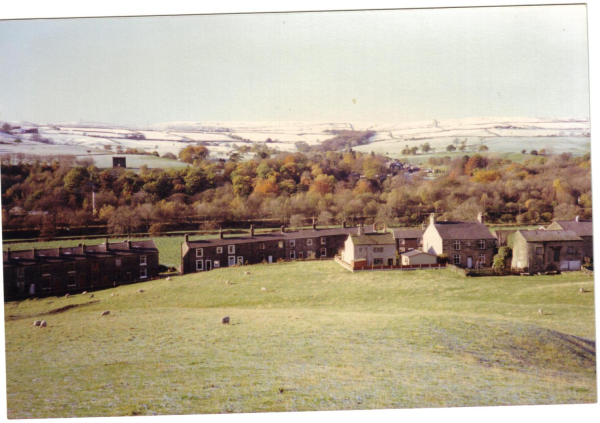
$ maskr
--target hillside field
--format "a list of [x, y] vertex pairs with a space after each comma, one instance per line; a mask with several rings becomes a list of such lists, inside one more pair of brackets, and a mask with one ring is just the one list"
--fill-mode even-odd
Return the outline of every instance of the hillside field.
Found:
[[[597, 400], [595, 363], [594, 280], [578, 272], [554, 276], [486, 278], [464, 278], [445, 270], [349, 273], [331, 260], [234, 267], [126, 286], [96, 292], [94, 300], [80, 294], [67, 299], [52, 297], [5, 304], [8, 418], [23, 418], [283, 411], [577, 403], [592, 403]], [[47, 329], [31, 327], [36, 318], [48, 321]], [[218, 323], [226, 314], [232, 318], [230, 326]], [[110, 310], [110, 316], [100, 317], [103, 310]]]

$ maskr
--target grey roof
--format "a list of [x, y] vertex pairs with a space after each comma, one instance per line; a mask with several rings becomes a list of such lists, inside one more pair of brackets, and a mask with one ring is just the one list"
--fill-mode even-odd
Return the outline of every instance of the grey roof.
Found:
[[390, 233], [366, 233], [362, 235], [354, 234], [350, 235], [352, 240], [353, 244], [358, 245], [395, 245], [395, 241], [393, 235]]
[[485, 225], [477, 221], [465, 222], [455, 221], [457, 222], [436, 222], [435, 227], [440, 235], [444, 239], [468, 240], [489, 239], [496, 239]]
[[587, 221], [563, 220], [558, 221], [554, 221], [561, 227], [565, 230], [570, 230], [576, 233], [580, 236], [584, 236], [589, 237], [593, 236], [593, 228], [592, 221]]
[[426, 255], [435, 256], [437, 255], [433, 254], [414, 249], [402, 253], [400, 254], [401, 256], [412, 257], [424, 254]]
[[223, 238], [213, 238], [209, 239], [188, 241], [188, 245], [193, 248], [214, 246], [233, 245], [257, 242], [278, 241], [299, 239], [316, 238], [324, 236], [348, 235], [358, 233], [358, 228], [341, 228], [313, 229], [293, 231], [264, 233], [256, 234], [252, 237], [250, 235], [234, 236], [226, 236]]
[[34, 249], [10, 251], [11, 258], [9, 261], [7, 252], [3, 252], [3, 262], [5, 266], [18, 265], [30, 265], [46, 263], [58, 263], [71, 261], [84, 260], [94, 258], [98, 259], [112, 257], [157, 253], [158, 251], [153, 240], [131, 241], [131, 250], [126, 239], [125, 241], [109, 243], [109, 249], [107, 251], [104, 243], [100, 244], [85, 246], [85, 253], [82, 246], [68, 247], [63, 247], [61, 255], [58, 248], [41, 249], [37, 250], [34, 258]]
[[531, 242], [545, 242], [568, 241], [582, 241], [582, 238], [573, 231], [567, 230], [521, 230], [517, 232], [524, 237], [526, 241]]
[[423, 237], [424, 230], [423, 230], [419, 228], [404, 228], [400, 229], [395, 229], [393, 230], [393, 234], [395, 239], [418, 239]]

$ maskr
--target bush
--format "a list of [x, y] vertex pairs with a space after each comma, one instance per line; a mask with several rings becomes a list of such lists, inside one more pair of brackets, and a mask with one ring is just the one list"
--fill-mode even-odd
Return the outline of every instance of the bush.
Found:
[[442, 254], [438, 256], [438, 263], [441, 264], [447, 264], [449, 260], [449, 259], [448, 255], [444, 254]]

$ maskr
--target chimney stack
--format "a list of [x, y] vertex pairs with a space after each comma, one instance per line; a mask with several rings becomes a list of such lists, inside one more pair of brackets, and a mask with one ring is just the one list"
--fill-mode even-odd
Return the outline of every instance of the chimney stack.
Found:
[[358, 234], [359, 236], [363, 236], [364, 234], [364, 228], [363, 224], [359, 224], [358, 229]]
[[128, 250], [131, 250], [132, 248], [132, 242], [131, 240], [127, 240], [129, 241], [125, 241], [127, 242], [127, 246]]
[[85, 254], [86, 252], [86, 245], [84, 244], [81, 245], [81, 250], [82, 254]]
[[108, 251], [109, 251], [110, 247], [109, 246], [109, 238], [107, 237], [104, 244], [105, 244], [105, 250]]
[[223, 232], [221, 227], [219, 230], [219, 238], [222, 239], [223, 239]]
[[189, 234], [185, 234], [184, 237], [184, 242], [187, 243], [189, 242]]
[[478, 219], [479, 223], [484, 223], [483, 213], [481, 212], [479, 212], [477, 216], [477, 221]]
[[33, 254], [33, 258], [37, 258], [37, 249], [35, 248], [32, 249]]
[[63, 255], [63, 250], [61, 246], [59, 246], [58, 249], [58, 255], [61, 256]]
[[312, 220], [312, 226], [313, 230], [316, 230], [316, 221], [314, 217]]
[[285, 227], [282, 225], [280, 229], [280, 230], [282, 234], [285, 233]]
[[250, 226], [250, 237], [254, 237], [254, 227], [252, 223]]
[[578, 214], [575, 218], [576, 223], [577, 222], [580, 222], [580, 217]]
[[344, 219], [342, 223], [342, 227], [345, 228], [347, 227], [347, 223], [345, 219]]
[[387, 231], [387, 226], [384, 222], [383, 231], [383, 233], [386, 233]]
[[6, 255], [7, 253], [7, 260], [11, 260], [11, 253], [10, 248], [7, 248]]
[[430, 225], [434, 225], [436, 222], [436, 218], [435, 213], [431, 213], [430, 216]]

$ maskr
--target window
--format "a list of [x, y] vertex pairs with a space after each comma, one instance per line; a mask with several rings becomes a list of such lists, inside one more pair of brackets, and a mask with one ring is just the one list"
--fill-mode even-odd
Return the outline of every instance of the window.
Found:
[[122, 259], [119, 258], [115, 260], [115, 265], [118, 267], [120, 267], [122, 263]]
[[67, 277], [67, 285], [68, 287], [72, 287], [76, 286], [76, 272], [72, 271], [69, 271]]
[[43, 277], [42, 282], [42, 289], [45, 290], [50, 290], [51, 288], [51, 278], [48, 274], [48, 276]]
[[213, 267], [215, 268], [219, 268], [220, 266], [220, 262], [219, 260], [215, 260], [213, 263]]
[[466, 242], [466, 247], [471, 247], [471, 242]]
[[25, 273], [25, 268], [17, 268], [17, 277], [19, 278], [23, 278]]
[[25, 282], [23, 281], [19, 281], [18, 280], [17, 285], [18, 292], [24, 292], [25, 288]]
[[555, 247], [554, 250], [554, 260], [555, 262], [560, 261], [560, 253], [561, 247]]
[[295, 247], [296, 243], [295, 245], [295, 240], [290, 240], [289, 242], [289, 246], [291, 247]]
[[141, 256], [140, 257], [140, 265], [146, 265], [147, 263], [147, 256], [143, 255]]
[[480, 266], [485, 266], [486, 262], [486, 255], [484, 254], [480, 254], [479, 257], [479, 262]]
[[326, 239], [325, 237], [322, 237], [320, 238], [321, 244], [326, 244]]
[[295, 259], [296, 257], [296, 252], [295, 250], [291, 250], [290, 253], [290, 259]]
[[479, 249], [485, 249], [485, 240], [478, 240], [478, 245]]
[[543, 248], [541, 247], [536, 247], [536, 255], [542, 255], [543, 253]]
[[203, 264], [203, 260], [196, 260], [196, 269], [197, 271], [201, 271], [204, 270]]
[[140, 271], [140, 278], [143, 279], [147, 278], [147, 268], [141, 268]]
[[234, 254], [235, 252], [235, 245], [229, 245], [228, 248], [228, 253], [230, 254]]
[[359, 247], [358, 250], [359, 253], [363, 253], [363, 247]]
[[98, 261], [94, 261], [92, 264], [92, 270], [95, 271], [99, 271], [99, 263]]
[[315, 252], [313, 251], [308, 251], [307, 254], [307, 259], [314, 259], [315, 257]]
[[307, 245], [312, 246], [313, 244], [313, 239], [307, 239]]
[[223, 248], [221, 247], [217, 247], [216, 249], [216, 253], [218, 254], [222, 254], [223, 252]]
[[320, 252], [320, 256], [322, 257], [326, 257], [327, 256], [327, 252], [326, 248], [321, 248]]
[[303, 259], [303, 251], [300, 251], [299, 254], [299, 259]]
[[383, 258], [375, 258], [374, 261], [374, 265], [383, 265]]
[[454, 241], [453, 244], [453, 249], [456, 250], [460, 250], [460, 241]]
[[454, 265], [459, 265], [460, 263], [460, 255], [454, 255], [453, 257], [453, 261]]
[[284, 248], [284, 243], [283, 241], [279, 241], [278, 243], [278, 247], [280, 248]]
[[228, 259], [228, 266], [234, 266], [235, 264], [235, 256], [229, 256]]
[[265, 248], [265, 243], [259, 243], [259, 248], [260, 250], [264, 250], [266, 247]]
[[373, 250], [374, 253], [383, 253], [383, 247], [374, 247]]
[[574, 247], [572, 246], [568, 246], [567, 249], [567, 253], [570, 254], [574, 254]]
[[67, 266], [67, 270], [70, 271], [75, 271], [76, 269], [76, 264], [74, 263], [68, 263]]
[[203, 248], [199, 248], [197, 249], [196, 250], [196, 257], [203, 257]]

